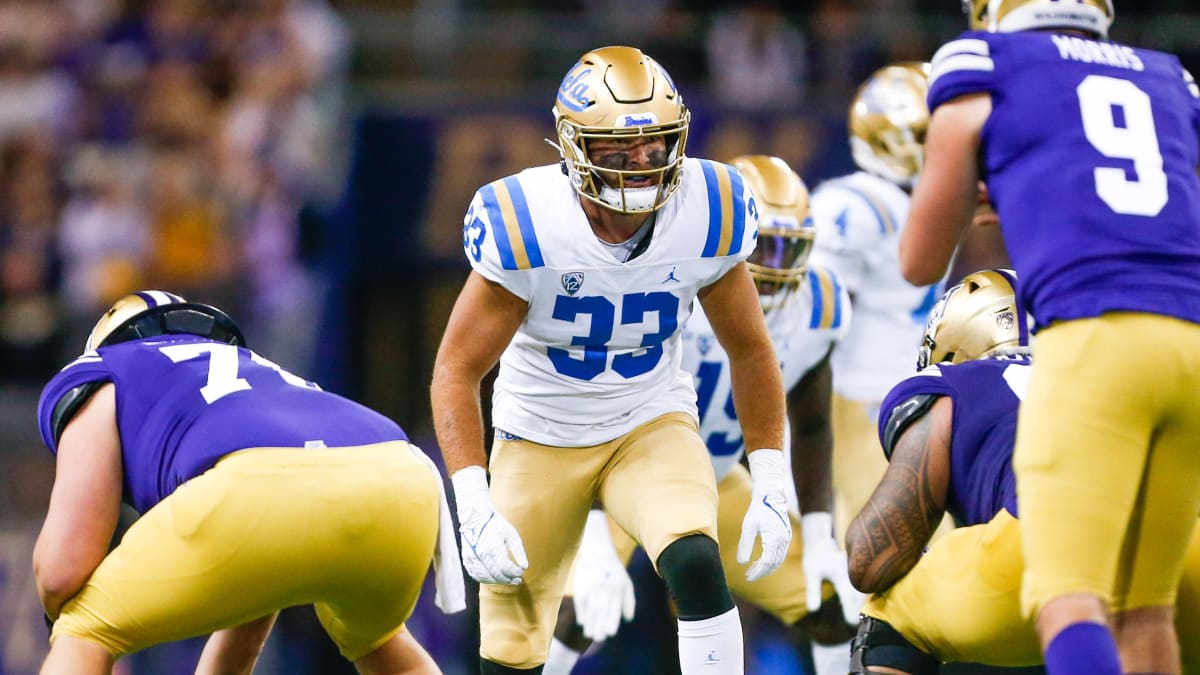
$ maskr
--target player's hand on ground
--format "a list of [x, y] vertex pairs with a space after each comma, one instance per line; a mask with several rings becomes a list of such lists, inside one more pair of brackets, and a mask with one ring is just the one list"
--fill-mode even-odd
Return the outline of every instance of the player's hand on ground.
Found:
[[832, 528], [832, 515], [825, 512], [812, 512], [801, 517], [803, 548], [802, 566], [806, 585], [806, 602], [809, 613], [817, 611], [822, 606], [822, 585], [826, 580], [832, 585], [839, 598], [845, 622], [852, 625], [857, 624], [860, 610], [865, 599], [863, 594], [853, 587], [848, 575], [848, 565], [846, 555], [835, 539]]
[[602, 641], [616, 634], [621, 620], [629, 621], [633, 619], [635, 610], [635, 598], [633, 582], [614, 548], [608, 529], [607, 518], [602, 510], [594, 510], [589, 513], [587, 524], [576, 560], [573, 594], [577, 620], [585, 636], [594, 641]]
[[462, 558], [463, 565], [470, 576], [480, 583], [515, 585], [522, 583], [522, 576], [529, 563], [518, 532], [495, 508], [491, 500], [484, 469], [477, 465], [457, 471], [452, 477], [456, 497]]
[[786, 476], [782, 451], [774, 449], [758, 449], [748, 455], [752, 482], [752, 494], [751, 503], [744, 518], [737, 551], [737, 561], [742, 564], [749, 563], [756, 538], [761, 540], [762, 555], [747, 569], [746, 578], [750, 581], [757, 580], [778, 568], [786, 556], [792, 533], [786, 495]]

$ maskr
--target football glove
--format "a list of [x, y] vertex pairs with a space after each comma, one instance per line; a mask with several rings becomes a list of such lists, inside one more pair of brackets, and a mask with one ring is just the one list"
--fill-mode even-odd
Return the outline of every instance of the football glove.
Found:
[[485, 470], [480, 466], [470, 466], [456, 472], [452, 477], [456, 497], [463, 567], [479, 583], [518, 585], [522, 583], [522, 575], [529, 563], [518, 532], [495, 508], [490, 497]]
[[575, 565], [575, 578], [573, 590], [577, 619], [586, 637], [594, 641], [602, 641], [616, 634], [621, 618], [628, 622], [634, 618], [635, 600], [633, 583], [625, 567], [617, 555], [609, 533], [607, 517], [603, 511], [593, 509], [589, 514]]
[[839, 598], [845, 622], [850, 625], [857, 624], [860, 610], [865, 596], [854, 588], [848, 577], [848, 565], [845, 553], [838, 544], [833, 534], [831, 514], [824, 512], [812, 512], [801, 517], [803, 549], [802, 564], [806, 587], [806, 602], [809, 613], [817, 611], [822, 603], [822, 583], [828, 580], [834, 588]]
[[775, 449], [758, 449], [748, 455], [752, 484], [752, 494], [751, 503], [744, 518], [737, 551], [737, 561], [741, 564], [749, 564], [756, 537], [761, 539], [762, 554], [746, 571], [747, 580], [754, 581], [774, 571], [785, 559], [792, 535], [786, 493], [787, 480], [782, 451]]

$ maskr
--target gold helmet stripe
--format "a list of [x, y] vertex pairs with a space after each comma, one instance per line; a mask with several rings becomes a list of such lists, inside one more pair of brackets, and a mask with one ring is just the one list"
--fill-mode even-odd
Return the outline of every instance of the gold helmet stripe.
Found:
[[728, 165], [707, 160], [699, 160], [706, 184], [709, 210], [709, 224], [708, 231], [702, 257], [722, 257], [738, 253], [741, 248], [745, 225], [745, 212], [743, 208], [745, 191], [742, 177]]
[[487, 185], [480, 192], [493, 229], [503, 268], [513, 270], [525, 270], [545, 266], [524, 194], [518, 178], [511, 176]]

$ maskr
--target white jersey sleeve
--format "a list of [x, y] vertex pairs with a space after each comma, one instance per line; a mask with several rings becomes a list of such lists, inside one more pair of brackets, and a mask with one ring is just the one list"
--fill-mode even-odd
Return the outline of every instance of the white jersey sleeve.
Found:
[[813, 193], [811, 204], [818, 230], [812, 262], [836, 272], [844, 283], [854, 302], [855, 320], [846, 338], [839, 343], [833, 358], [835, 388], [839, 394], [853, 400], [878, 403], [896, 382], [910, 374], [924, 321], [936, 297], [936, 286], [916, 287], [904, 280], [899, 267], [899, 245], [900, 229], [907, 218], [911, 197], [893, 183], [863, 171], [821, 183]]
[[757, 236], [757, 208], [738, 171], [724, 164], [688, 158], [678, 192], [656, 214], [645, 252], [625, 263], [617, 262], [596, 238], [570, 184], [555, 164], [531, 169], [481, 188], [470, 211], [463, 244], [474, 269], [528, 301], [530, 310], [502, 356], [493, 398], [493, 423], [502, 432], [551, 446], [576, 447], [605, 443], [669, 411], [697, 414], [691, 378], [680, 371], [680, 329], [687, 322], [698, 290], [720, 278], [753, 251]]

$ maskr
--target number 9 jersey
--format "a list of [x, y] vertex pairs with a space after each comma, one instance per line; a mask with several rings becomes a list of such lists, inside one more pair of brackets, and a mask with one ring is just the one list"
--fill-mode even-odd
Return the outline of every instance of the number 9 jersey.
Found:
[[530, 304], [525, 319], [501, 357], [499, 374], [494, 388], [492, 418], [495, 428], [537, 443], [559, 447], [584, 447], [609, 441], [654, 418], [670, 412], [684, 412], [696, 417], [696, 395], [690, 375], [681, 371], [680, 330], [690, 315], [696, 294], [749, 256], [756, 244], [758, 216], [753, 196], [734, 167], [706, 160], [686, 158], [678, 193], [656, 212], [645, 238], [628, 261], [620, 263], [594, 234], [573, 187], [558, 165], [535, 167], [484, 186], [476, 194], [464, 221], [464, 248], [474, 270]]
[[969, 32], [943, 46], [933, 58], [929, 98], [930, 111], [964, 94], [990, 93], [992, 110], [981, 134], [981, 157], [991, 198], [1000, 216], [1006, 245], [1021, 280], [1020, 297], [1040, 326], [1117, 311], [1150, 312], [1200, 323], [1200, 181], [1196, 176], [1200, 127], [1200, 90], [1175, 56], [1164, 53], [1051, 32], [1032, 31], [1012, 33]]

